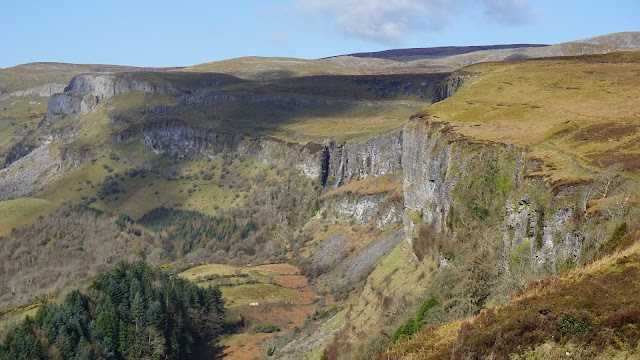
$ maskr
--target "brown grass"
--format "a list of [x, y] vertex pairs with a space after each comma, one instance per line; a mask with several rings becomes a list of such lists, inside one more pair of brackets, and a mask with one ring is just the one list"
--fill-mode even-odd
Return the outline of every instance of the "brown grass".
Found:
[[592, 56], [548, 59], [515, 62], [478, 64], [465, 68], [466, 72], [474, 73], [474, 77], [454, 96], [430, 107], [421, 113], [432, 121], [444, 121], [450, 123], [458, 133], [477, 139], [513, 144], [529, 149], [533, 157], [543, 160], [545, 166], [536, 175], [543, 176], [557, 182], [572, 182], [591, 177], [591, 172], [619, 162], [629, 171], [637, 171], [640, 167], [640, 150], [637, 145], [640, 141], [640, 87], [640, 52]]
[[276, 279], [276, 283], [280, 286], [288, 288], [302, 288], [306, 286], [308, 281], [306, 277], [301, 275], [281, 275]]
[[[524, 293], [513, 298], [510, 303], [503, 307], [488, 309], [471, 320], [427, 329], [413, 339], [403, 343], [392, 345], [386, 353], [378, 358], [436, 359], [445, 358], [483, 358], [491, 356], [495, 359], [506, 359], [511, 354], [524, 352], [548, 342], [569, 343], [592, 347], [599, 351], [612, 348], [622, 350], [635, 348], [640, 340], [640, 284], [637, 280], [640, 276], [640, 246], [638, 234], [634, 234], [635, 243], [627, 248], [559, 277], [552, 277], [530, 284]], [[566, 333], [561, 332], [559, 325], [568, 313], [583, 326], [584, 332], [579, 331]]]
[[382, 176], [378, 177], [369, 177], [356, 181], [352, 182], [331, 190], [324, 194], [322, 198], [328, 198], [336, 196], [340, 196], [349, 193], [365, 196], [382, 194], [386, 193], [391, 194], [399, 198], [403, 198], [403, 186], [401, 182], [401, 178], [395, 178], [391, 176]]
[[244, 360], [259, 359], [263, 357], [260, 345], [263, 341], [271, 337], [270, 334], [252, 334], [244, 333], [240, 334], [234, 335], [222, 341], [222, 353], [220, 357], [221, 358], [229, 360]]
[[281, 263], [279, 264], [269, 264], [257, 266], [256, 268], [264, 269], [268, 271], [276, 274], [285, 275], [296, 275], [300, 274], [299, 268], [294, 265], [285, 263]]

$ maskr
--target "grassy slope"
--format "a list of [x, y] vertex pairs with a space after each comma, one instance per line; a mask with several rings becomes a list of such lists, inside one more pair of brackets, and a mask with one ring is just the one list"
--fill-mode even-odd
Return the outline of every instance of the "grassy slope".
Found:
[[168, 68], [164, 69], [160, 68], [149, 69], [126, 66], [86, 64], [74, 64], [47, 62], [42, 62], [38, 63], [30, 63], [8, 68], [0, 69], [0, 93], [10, 93], [16, 91], [29, 89], [40, 85], [51, 84], [68, 84], [72, 77], [79, 74], [88, 73], [113, 72], [136, 71], [148, 70], [159, 71], [169, 71], [177, 68]]
[[515, 297], [505, 306], [486, 310], [470, 320], [428, 328], [410, 340], [392, 345], [380, 358], [414, 358], [427, 359], [481, 357], [507, 358], [511, 354], [521, 354], [526, 352], [540, 356], [534, 358], [552, 358], [558, 349], [563, 349], [567, 346], [579, 349], [584, 357], [593, 357], [604, 351], [614, 352], [627, 351], [626, 355], [634, 353], [640, 337], [640, 285], [637, 280], [640, 268], [640, 233], [635, 233], [627, 236], [626, 241], [637, 241], [625, 250], [616, 252], [590, 264], [572, 271], [562, 276], [549, 278], [530, 285], [524, 293]]
[[409, 245], [403, 242], [397, 246], [389, 255], [385, 257], [367, 279], [367, 283], [362, 292], [352, 303], [346, 315], [347, 325], [342, 340], [349, 340], [355, 345], [356, 353], [362, 350], [366, 344], [362, 339], [371, 340], [369, 332], [373, 329], [390, 334], [416, 310], [412, 305], [421, 303], [428, 287], [433, 270], [438, 266], [436, 264], [417, 261], [412, 252]]
[[464, 70], [474, 74], [471, 80], [454, 96], [422, 111], [420, 115], [426, 116], [432, 121], [444, 121], [453, 125], [460, 134], [477, 139], [515, 144], [529, 149], [532, 157], [543, 161], [544, 165], [531, 175], [548, 176], [552, 182], [571, 182], [591, 177], [593, 170], [601, 169], [616, 163], [622, 163], [626, 170], [634, 172], [640, 169], [640, 111], [640, 90], [637, 85], [640, 81], [640, 51], [580, 57], [534, 60], [511, 63], [489, 63], [470, 66]]
[[256, 80], [268, 80], [272, 79], [321, 75], [358, 75], [376, 73], [387, 67], [396, 68], [400, 65], [392, 61], [377, 59], [369, 59], [365, 60], [354, 58], [312, 60], [279, 57], [244, 57], [196, 65], [186, 68], [185, 71], [202, 72], [212, 72], [227, 73], [242, 78]]
[[220, 283], [231, 283], [235, 285], [223, 286], [221, 289], [229, 307], [245, 306], [253, 302], [273, 302], [292, 301], [299, 305], [307, 300], [297, 289], [302, 289], [307, 281], [299, 282], [299, 270], [292, 265], [282, 264], [272, 264], [277, 266], [266, 265], [249, 267], [239, 267], [221, 264], [208, 264], [194, 267], [184, 271], [178, 275], [202, 286], [207, 286]]
[[35, 130], [45, 114], [48, 100], [49, 99], [37, 96], [19, 97], [20, 98], [11, 97], [4, 99], [0, 97], [0, 158], [4, 158], [4, 155], [30, 131]]
[[18, 198], [18, 199], [0, 202], [0, 236], [10, 233], [12, 228], [32, 222], [40, 216], [45, 215], [54, 210], [57, 206], [57, 204], [46, 200], [33, 198]]
[[[292, 77], [329, 74], [354, 75], [407, 72], [426, 72], [449, 71], [466, 65], [490, 61], [500, 61], [506, 58], [516, 56], [522, 58], [538, 58], [552, 56], [566, 56], [581, 55], [587, 53], [604, 53], [632, 48], [640, 43], [640, 32], [628, 32], [604, 35], [593, 38], [542, 47], [485, 50], [456, 55], [455, 50], [446, 56], [433, 58], [416, 56], [401, 56], [393, 60], [378, 58], [373, 52], [373, 58], [367, 57], [339, 56], [325, 59], [311, 60], [292, 58], [246, 57], [201, 64], [186, 68], [185, 71], [206, 72], [218, 72], [231, 74], [246, 79], [263, 80]], [[397, 50], [389, 50], [393, 53]], [[404, 51], [398, 50], [399, 54]]]

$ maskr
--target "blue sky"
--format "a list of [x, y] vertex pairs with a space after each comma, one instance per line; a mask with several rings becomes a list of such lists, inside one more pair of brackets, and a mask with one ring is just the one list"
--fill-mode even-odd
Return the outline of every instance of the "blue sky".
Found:
[[268, 1], [245, 0], [225, 1], [146, 1], [63, 1], [2, 0], [0, 8], [0, 68], [36, 61], [51, 61], [75, 63], [98, 63], [143, 66], [181, 66], [244, 56], [285, 56], [311, 59], [347, 53], [382, 50], [391, 48], [518, 43], [557, 43], [615, 32], [640, 30], [640, 0], [581, 1], [557, 0], [294, 0]]

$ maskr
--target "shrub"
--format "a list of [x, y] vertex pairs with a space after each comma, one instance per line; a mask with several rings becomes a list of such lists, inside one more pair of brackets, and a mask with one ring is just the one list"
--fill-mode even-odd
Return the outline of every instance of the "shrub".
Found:
[[602, 245], [602, 249], [605, 249], [609, 247], [615, 246], [624, 236], [627, 232], [628, 228], [628, 226], [626, 222], [622, 222], [621, 224], [617, 226], [608, 240]]
[[128, 214], [120, 214], [117, 218], [115, 222], [115, 223], [122, 231], [126, 226], [126, 225], [132, 222], [132, 220], [129, 216]]
[[392, 343], [402, 339], [406, 339], [411, 337], [418, 332], [427, 325], [429, 325], [428, 320], [428, 316], [430, 312], [440, 304], [435, 297], [431, 296], [423, 302], [419, 311], [415, 318], [410, 318], [406, 323], [402, 325], [397, 329], [393, 335], [390, 340]]
[[571, 334], [577, 336], [581, 336], [585, 334], [587, 330], [587, 327], [583, 320], [578, 317], [572, 313], [568, 312], [570, 313], [565, 313], [559, 317], [556, 323], [556, 329], [563, 335]]
[[267, 324], [269, 325], [259, 326], [257, 325], [252, 329], [256, 332], [267, 333], [271, 333], [278, 332], [281, 330], [277, 325], [271, 324]]

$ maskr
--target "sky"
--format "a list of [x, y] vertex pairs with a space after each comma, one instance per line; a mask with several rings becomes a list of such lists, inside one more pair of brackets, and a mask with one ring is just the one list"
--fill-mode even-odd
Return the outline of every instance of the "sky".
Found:
[[640, 0], [363, 0], [208, 0], [163, 1], [159, 0], [64, 1], [2, 0], [0, 4], [0, 68], [38, 61], [143, 66], [184, 66], [245, 56], [279, 56], [312, 59], [358, 52], [366, 52], [397, 48], [533, 43], [553, 44], [616, 32], [640, 30]]

